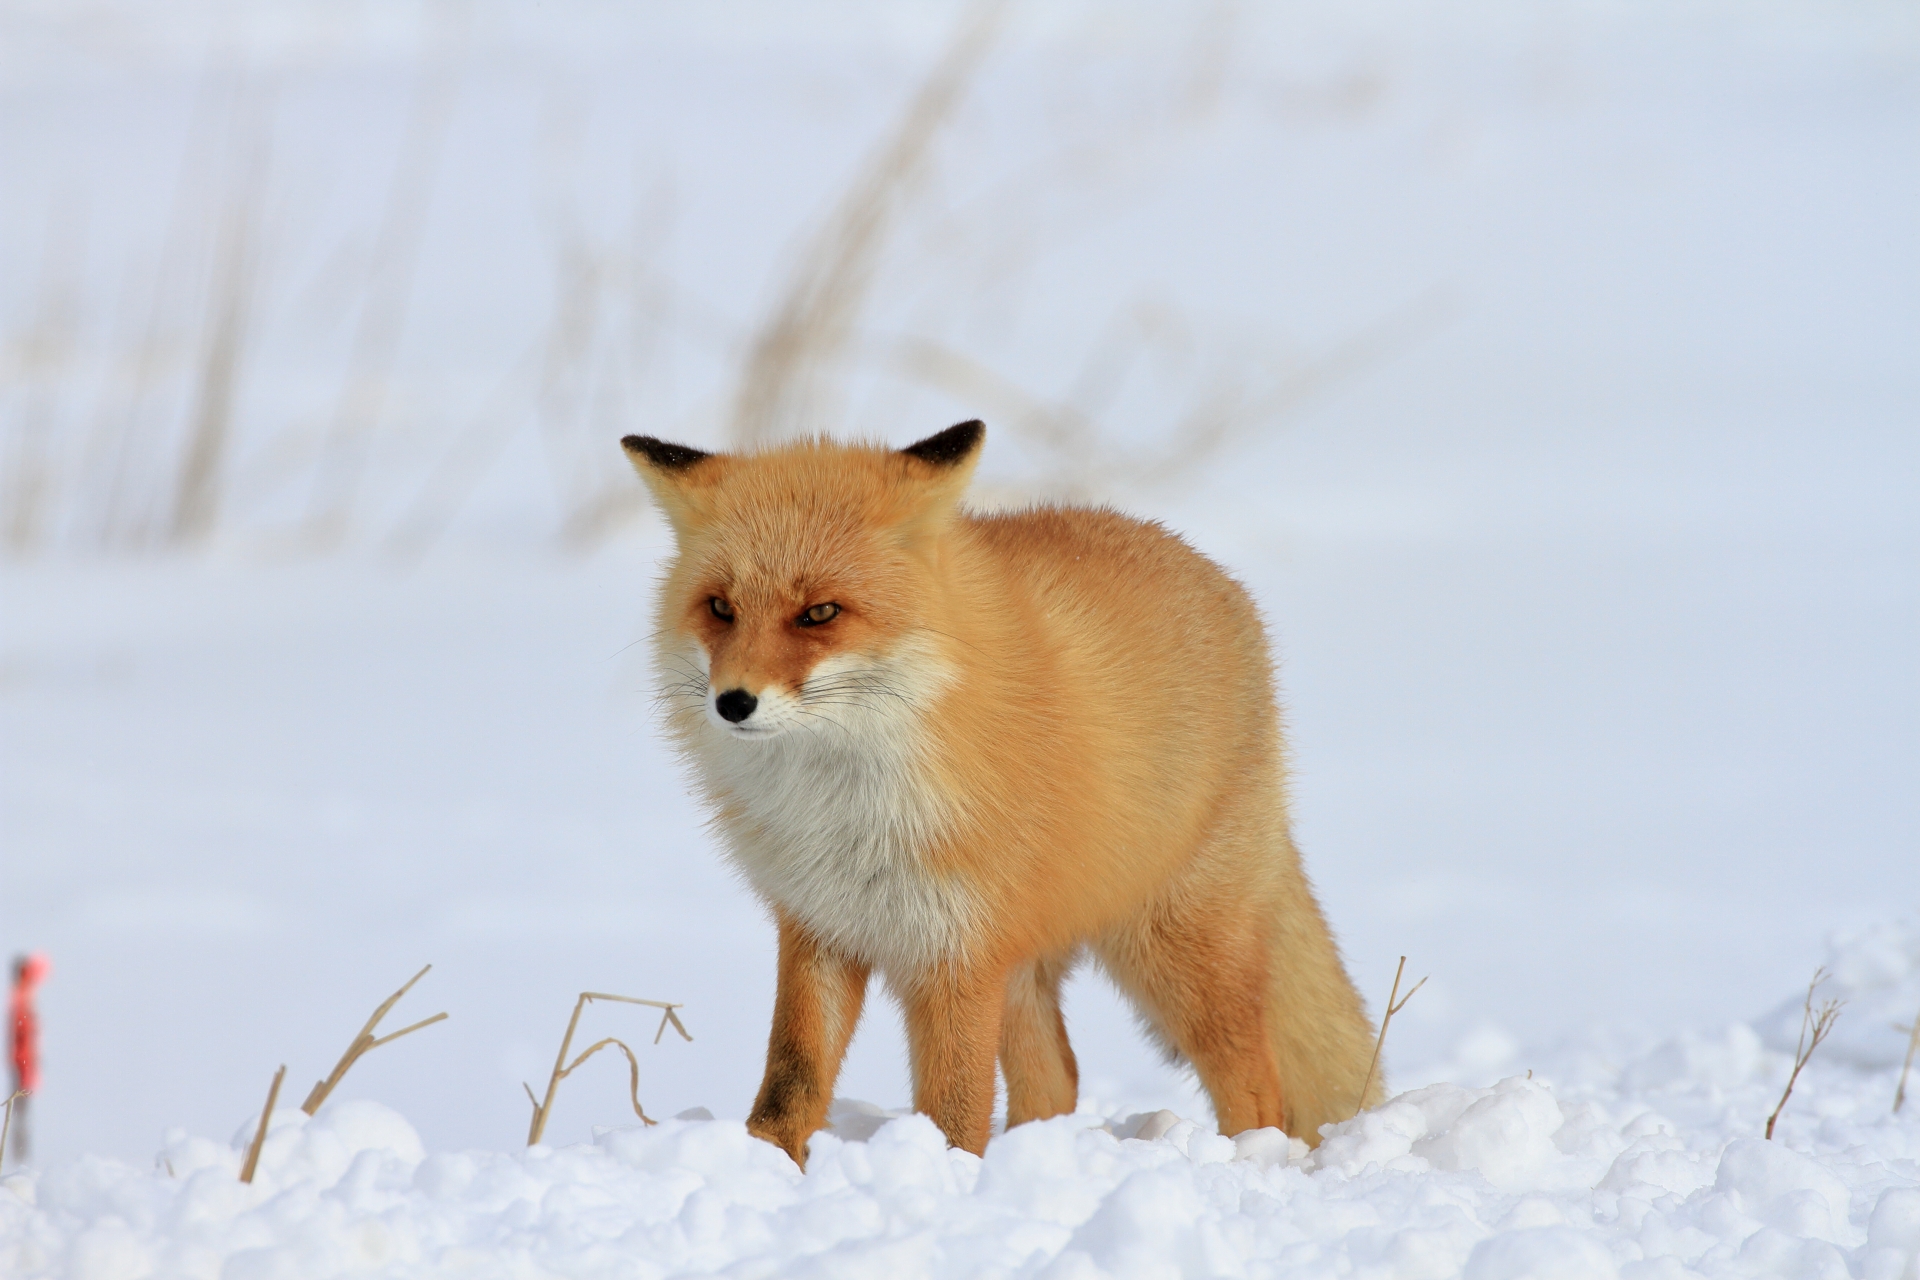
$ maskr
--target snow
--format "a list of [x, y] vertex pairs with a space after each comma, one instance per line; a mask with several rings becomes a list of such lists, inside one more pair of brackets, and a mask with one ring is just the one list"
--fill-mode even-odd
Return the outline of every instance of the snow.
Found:
[[[702, 1110], [652, 1126], [598, 1129], [590, 1142], [507, 1151], [430, 1152], [402, 1115], [372, 1100], [332, 1100], [314, 1117], [276, 1110], [252, 1185], [236, 1179], [254, 1123], [225, 1143], [175, 1130], [148, 1166], [94, 1156], [0, 1178], [0, 1272], [10, 1277], [456, 1275], [1091, 1277], [1465, 1276], [1468, 1280], [1757, 1275], [1905, 1280], [1920, 1276], [1920, 1108], [1890, 1114], [1894, 1071], [1817, 1060], [1797, 1085], [1775, 1141], [1758, 1136], [1791, 1062], [1741, 1023], [1712, 1036], [1685, 1035], [1629, 1053], [1594, 1040], [1541, 1055], [1542, 1068], [1482, 1088], [1429, 1084], [1326, 1131], [1318, 1150], [1269, 1129], [1227, 1138], [1175, 1113], [1107, 1114], [1097, 1105], [995, 1136], [983, 1158], [952, 1149], [928, 1119], [841, 1099], [803, 1174], [784, 1153]], [[1920, 942], [1920, 921], [1836, 951], [1835, 969], [1872, 958], [1873, 942]]]
[[[771, 1006], [772, 928], [720, 864], [653, 721], [638, 642], [664, 537], [610, 443], [635, 428], [718, 448], [741, 356], [802, 248], [949, 37], [954, 6], [697, 5], [27, 2], [0, 7], [0, 486], [15, 485], [26, 443], [48, 440], [43, 539], [0, 560], [0, 951], [50, 951], [34, 1161], [0, 1168], [0, 1276], [591, 1274], [1797, 1275], [1920, 1280], [1920, 1100], [1888, 1114], [1920, 988], [1920, 574], [1920, 183], [1920, 26], [1906, 0], [1246, 6], [1225, 26], [1179, 4], [1018, 4], [888, 247], [830, 406], [840, 430], [899, 441], [985, 415], [988, 496], [1090, 496], [1168, 522], [1246, 581], [1273, 627], [1286, 694], [1300, 843], [1355, 978], [1376, 1012], [1402, 953], [1429, 983], [1394, 1022], [1384, 1061], [1395, 1098], [1304, 1155], [1275, 1133], [1220, 1140], [1192, 1081], [1158, 1062], [1097, 973], [1075, 978], [1066, 1007], [1085, 1082], [1082, 1114], [997, 1137], [983, 1161], [947, 1151], [910, 1116], [898, 1013], [874, 998], [808, 1172], [743, 1136]], [[165, 499], [198, 368], [207, 274], [250, 139], [264, 131], [260, 272], [216, 534], [191, 553], [137, 538]], [[589, 1008], [579, 1034], [634, 1041], [654, 1130], [625, 1128], [626, 1063], [604, 1054], [561, 1086], [548, 1147], [520, 1150], [527, 1107], [580, 990], [684, 1001], [690, 1045], [613, 1006]], [[378, 1001], [429, 960], [436, 966], [387, 1023], [452, 1017], [366, 1057], [317, 1118], [280, 1110], [252, 1187], [234, 1177], [275, 1066], [299, 1099]], [[305, 526], [352, 369], [385, 360], [384, 407], [339, 542], [322, 554]], [[1847, 1004], [1767, 1145], [1758, 1138], [1786, 1080], [1809, 976]], [[1170, 423], [1232, 397], [1281, 406], [1182, 472]], [[994, 374], [992, 403], [899, 372], [906, 340], [938, 342]], [[396, 165], [431, 149], [416, 262], [395, 273]], [[1019, 423], [1030, 403], [1068, 407], [1099, 425], [1098, 449], [1056, 448]], [[391, 352], [356, 356], [363, 301], [405, 274]], [[583, 539], [573, 523], [605, 498], [621, 518]]]

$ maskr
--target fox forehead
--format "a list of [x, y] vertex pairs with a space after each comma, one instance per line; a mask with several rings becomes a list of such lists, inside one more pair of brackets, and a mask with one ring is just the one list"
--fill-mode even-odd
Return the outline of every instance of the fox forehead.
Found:
[[873, 534], [847, 518], [845, 513], [776, 507], [718, 514], [691, 548], [689, 558], [705, 572], [720, 572], [738, 580], [770, 585], [786, 585], [853, 570], [874, 557]]
[[834, 494], [809, 485], [805, 490], [728, 496], [737, 500], [716, 502], [712, 518], [683, 551], [683, 566], [697, 583], [723, 585], [735, 594], [787, 599], [827, 589], [879, 589], [909, 570], [909, 559], [897, 536], [892, 514], [860, 500], [858, 492]]
[[891, 555], [883, 540], [871, 533], [776, 516], [787, 513], [772, 513], [752, 521], [719, 524], [685, 562], [689, 584], [696, 590], [724, 590], [731, 600], [794, 601], [824, 591], [874, 589], [904, 567], [897, 553]]
[[725, 456], [712, 475], [705, 495], [712, 521], [724, 524], [795, 523], [810, 529], [876, 530], [896, 526], [923, 505], [929, 493], [929, 480], [914, 472], [915, 462], [886, 448], [817, 440], [798, 442], [764, 452]]

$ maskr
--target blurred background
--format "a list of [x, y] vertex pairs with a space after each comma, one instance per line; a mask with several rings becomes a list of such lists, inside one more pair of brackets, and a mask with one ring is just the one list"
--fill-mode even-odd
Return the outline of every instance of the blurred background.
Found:
[[[1804, 982], [1828, 934], [1920, 908], [1920, 12], [1904, 0], [1285, 3], [723, 3], [8, 0], [0, 6], [0, 950], [48, 952], [36, 1153], [145, 1155], [170, 1125], [223, 1135], [253, 1115], [278, 1064], [297, 1103], [381, 998], [433, 961], [388, 1028], [446, 1009], [452, 1018], [367, 1057], [340, 1091], [396, 1105], [435, 1147], [514, 1145], [581, 989], [681, 1001], [694, 1042], [652, 1045], [643, 1011], [595, 1005], [581, 1031], [635, 1042], [648, 1109], [744, 1116], [758, 1081], [772, 991], [773, 929], [720, 861], [653, 718], [640, 639], [666, 534], [616, 447], [634, 430], [720, 449], [817, 431], [904, 444], [968, 416], [990, 424], [979, 501], [1090, 500], [1167, 521], [1250, 585], [1271, 624], [1287, 694], [1299, 839], [1354, 976], [1377, 1013], [1400, 955], [1431, 980], [1392, 1027], [1391, 1083], [1488, 1082], [1570, 1035], [1646, 1035], [1752, 1017]], [[1157, 1062], [1097, 974], [1069, 997], [1086, 1093], [1105, 1107], [1205, 1111], [1192, 1084]], [[840, 1090], [890, 1107], [909, 1098], [897, 1013], [875, 999]], [[549, 1141], [625, 1120], [626, 1065], [609, 1054], [563, 1085]]]

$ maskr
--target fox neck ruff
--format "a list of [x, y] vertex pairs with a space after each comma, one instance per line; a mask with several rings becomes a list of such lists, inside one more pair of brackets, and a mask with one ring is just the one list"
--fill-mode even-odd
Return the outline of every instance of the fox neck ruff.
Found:
[[[956, 675], [927, 642], [908, 639], [880, 657], [840, 657], [823, 662], [797, 691], [779, 693], [765, 711], [785, 724], [779, 732], [761, 735], [730, 732], [707, 713], [708, 692], [697, 707], [677, 703], [672, 718], [677, 738], [693, 763], [731, 860], [760, 895], [849, 956], [899, 979], [964, 955], [979, 912], [971, 890], [933, 865], [932, 854], [963, 816], [935, 778], [927, 726]], [[705, 655], [696, 647], [684, 657], [705, 670]]]

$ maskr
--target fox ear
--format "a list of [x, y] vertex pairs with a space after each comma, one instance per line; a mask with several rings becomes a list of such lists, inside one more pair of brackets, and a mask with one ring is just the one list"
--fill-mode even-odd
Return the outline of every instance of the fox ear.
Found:
[[913, 503], [902, 524], [902, 530], [910, 542], [935, 531], [944, 524], [965, 489], [979, 459], [985, 434], [983, 422], [969, 419], [898, 451], [915, 481]]
[[903, 455], [916, 458], [939, 470], [964, 467], [968, 473], [976, 460], [985, 434], [984, 422], [976, 419], [959, 423], [898, 451]]
[[677, 535], [682, 536], [702, 522], [707, 512], [706, 494], [718, 476], [722, 456], [644, 436], [625, 436], [621, 442], [629, 460], [667, 516]]

